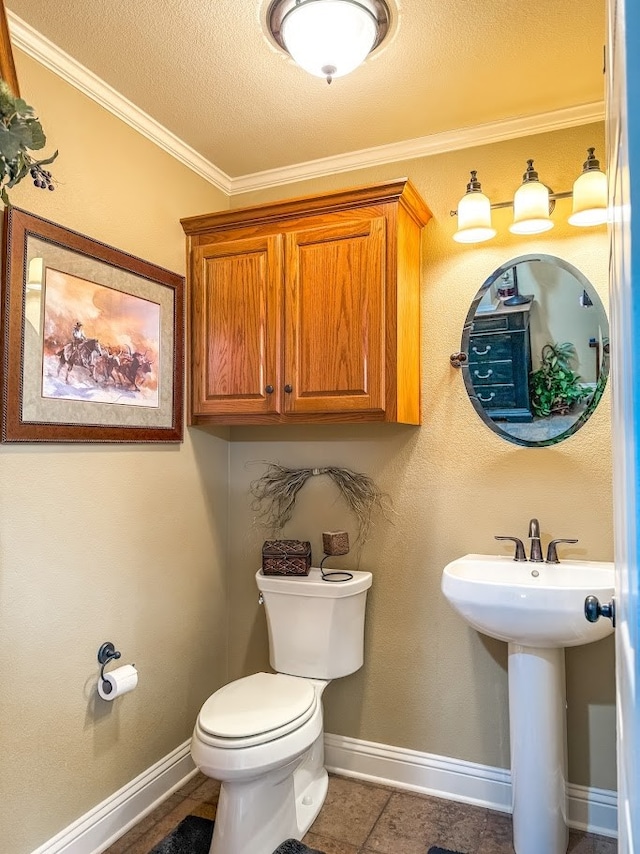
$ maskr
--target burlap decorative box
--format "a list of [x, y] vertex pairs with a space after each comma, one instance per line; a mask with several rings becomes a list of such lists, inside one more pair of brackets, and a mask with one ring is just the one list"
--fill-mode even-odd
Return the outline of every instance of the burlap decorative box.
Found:
[[291, 540], [268, 540], [263, 543], [262, 554], [262, 570], [265, 575], [308, 575], [311, 565], [311, 546], [309, 541]]

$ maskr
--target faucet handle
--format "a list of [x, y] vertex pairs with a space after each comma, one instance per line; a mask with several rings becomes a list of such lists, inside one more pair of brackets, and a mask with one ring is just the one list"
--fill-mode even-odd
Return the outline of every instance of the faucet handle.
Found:
[[515, 544], [515, 554], [513, 560], [520, 562], [526, 562], [527, 560], [525, 551], [524, 546], [522, 542], [519, 538], [515, 537], [505, 536], [497, 536], [493, 537], [497, 540], [504, 540], [513, 541]]
[[547, 552], [546, 563], [556, 564], [560, 563], [557, 553], [556, 547], [558, 543], [569, 543], [573, 544], [579, 541], [576, 539], [555, 539], [549, 543]]

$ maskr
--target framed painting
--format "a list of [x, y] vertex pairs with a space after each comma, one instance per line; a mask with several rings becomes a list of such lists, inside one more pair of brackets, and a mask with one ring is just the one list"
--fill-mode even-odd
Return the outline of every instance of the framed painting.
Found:
[[2, 442], [181, 442], [183, 437], [184, 279], [177, 274], [11, 206], [4, 215], [4, 267], [1, 322], [2, 352]]

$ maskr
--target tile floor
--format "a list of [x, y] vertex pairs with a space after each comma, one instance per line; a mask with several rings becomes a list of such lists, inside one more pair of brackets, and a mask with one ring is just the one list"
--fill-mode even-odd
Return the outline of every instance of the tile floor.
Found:
[[[469, 854], [514, 854], [511, 842], [511, 821], [508, 815], [433, 797], [404, 792], [392, 788], [331, 775], [327, 798], [319, 815], [304, 840], [306, 844], [327, 854], [424, 854], [434, 844]], [[199, 773], [103, 854], [146, 854], [189, 813], [214, 819], [219, 785]], [[614, 839], [571, 831], [568, 854], [617, 854], [617, 843]]]

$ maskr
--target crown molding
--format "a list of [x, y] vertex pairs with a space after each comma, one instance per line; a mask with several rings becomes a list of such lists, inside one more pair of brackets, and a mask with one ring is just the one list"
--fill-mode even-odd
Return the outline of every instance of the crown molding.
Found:
[[521, 117], [445, 132], [297, 164], [277, 169], [249, 174], [232, 179], [231, 195], [364, 168], [435, 155], [458, 150], [492, 144], [521, 137], [555, 131], [581, 125], [604, 121], [605, 115], [604, 101], [592, 103], [531, 116]]
[[98, 77], [13, 13], [7, 9], [12, 44], [70, 84], [209, 182], [227, 194], [231, 193], [232, 179], [221, 170]]
[[8, 19], [13, 44], [106, 109], [216, 187], [230, 196], [359, 169], [435, 155], [602, 121], [605, 117], [604, 102], [600, 101], [559, 110], [469, 127], [300, 163], [281, 168], [252, 173], [232, 178], [193, 149], [139, 108], [9, 10]]

